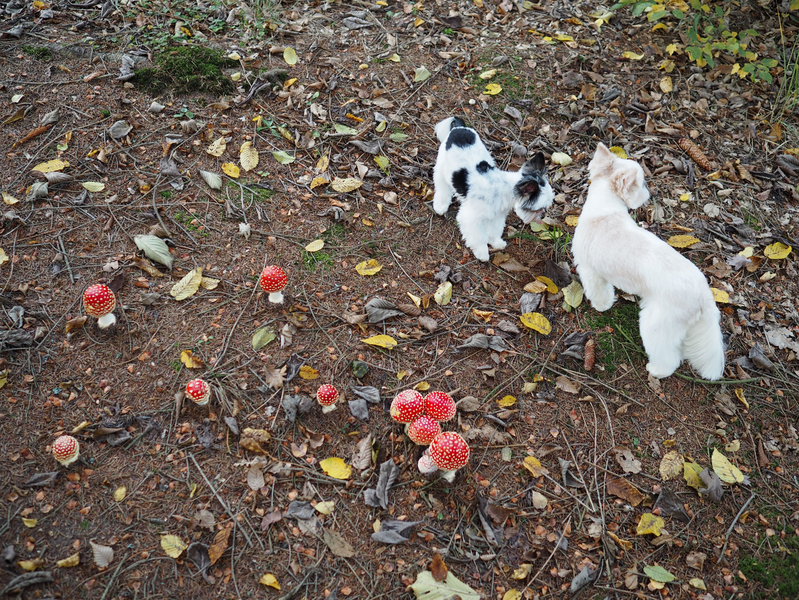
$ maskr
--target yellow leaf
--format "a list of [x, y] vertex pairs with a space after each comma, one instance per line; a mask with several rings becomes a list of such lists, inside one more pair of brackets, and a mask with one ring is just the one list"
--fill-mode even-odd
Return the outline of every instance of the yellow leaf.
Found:
[[232, 163], [222, 163], [221, 167], [224, 173], [233, 178], [240, 178], [240, 170], [238, 166]]
[[246, 141], [248, 142], [243, 143], [240, 149], [240, 162], [244, 171], [250, 171], [257, 167], [259, 160], [258, 150], [253, 147], [252, 142]]
[[538, 280], [534, 280], [523, 287], [524, 291], [535, 294], [539, 294], [544, 292], [548, 290], [548, 285], [543, 282]]
[[703, 468], [696, 463], [686, 461], [683, 466], [683, 476], [687, 484], [688, 485], [698, 490], [701, 487], [706, 487], [699, 475], [702, 472]]
[[551, 331], [551, 325], [545, 317], [539, 313], [526, 313], [521, 315], [520, 320], [523, 325], [544, 335], [548, 335]]
[[740, 449], [740, 440], [734, 439], [736, 440], [733, 440], [729, 443], [725, 444], [725, 450], [729, 452], [738, 452]]
[[743, 389], [741, 388], [737, 388], [734, 390], [737, 398], [748, 410], [750, 406], [744, 395]]
[[68, 557], [57, 562], [56, 566], [60, 568], [68, 568], [77, 566], [80, 562], [80, 553], [76, 553]]
[[673, 84], [671, 76], [666, 76], [661, 79], [659, 85], [660, 89], [665, 93], [669, 93], [673, 91]]
[[22, 521], [25, 526], [29, 528], [33, 528], [37, 525], [38, 521], [37, 519], [22, 518]]
[[192, 350], [182, 350], [180, 357], [181, 363], [185, 365], [188, 369], [197, 369], [205, 367], [205, 363], [199, 359], [193, 356]]
[[226, 142], [224, 137], [220, 137], [212, 143], [206, 150], [207, 153], [213, 156], [218, 157], [222, 155], [226, 149]]
[[334, 190], [343, 193], [351, 192], [360, 187], [363, 183], [362, 181], [356, 178], [337, 178], [332, 181], [331, 186]]
[[375, 259], [369, 259], [368, 261], [364, 261], [356, 265], [355, 269], [360, 275], [365, 276], [371, 276], [376, 274], [382, 269], [382, 265]]
[[431, 386], [428, 382], [424, 381], [421, 381], [412, 388], [418, 391], [425, 391], [429, 390]]
[[716, 449], [714, 449], [711, 460], [714, 472], [717, 474], [722, 481], [729, 484], [740, 483], [744, 481], [743, 473], [736, 467], [721, 453]]
[[283, 53], [283, 57], [286, 63], [291, 66], [295, 65], [298, 61], [297, 53], [294, 49], [290, 47], [286, 47]]
[[312, 181], [310, 185], [310, 189], [314, 189], [319, 186], [327, 184], [331, 182], [326, 178], [321, 176], [316, 176]]
[[564, 302], [569, 306], [573, 308], [579, 307], [582, 302], [584, 296], [584, 292], [583, 288], [577, 280], [573, 281], [567, 286], [563, 288], [564, 298]]
[[559, 34], [554, 37], [559, 41], [564, 42], [574, 41], [574, 39], [572, 36], [564, 34]]
[[102, 192], [105, 188], [105, 184], [98, 182], [83, 182], [82, 185], [85, 189], [91, 192]]
[[663, 519], [651, 513], [643, 513], [639, 521], [636, 530], [637, 535], [642, 535], [653, 534], [656, 536], [661, 536], [661, 531], [665, 523]]
[[660, 474], [663, 480], [666, 481], [676, 478], [684, 471], [684, 458], [678, 451], [670, 451], [663, 456], [659, 468]]
[[556, 294], [558, 292], [558, 288], [556, 284], [549, 278], [545, 276], [537, 276], [536, 279], [543, 283], [547, 286], [547, 291], [552, 294]]
[[707, 590], [705, 582], [700, 578], [692, 578], [687, 582], [693, 587], [705, 591]]
[[202, 275], [202, 267], [192, 269], [192, 270], [171, 288], [170, 293], [177, 301], [180, 301], [190, 297], [196, 293], [200, 286]]
[[536, 457], [528, 455], [525, 458], [522, 464], [534, 477], [540, 477], [550, 472], [545, 468]]
[[751, 258], [754, 254], [754, 248], [751, 246], [747, 246], [740, 252], [738, 254], [747, 258]]
[[346, 480], [350, 478], [353, 469], [340, 458], [336, 457], [332, 457], [320, 461], [319, 465], [327, 475], [336, 479]]
[[319, 377], [319, 372], [315, 369], [307, 365], [303, 365], [299, 371], [299, 375], [302, 379], [307, 380], [313, 380]]
[[485, 311], [474, 308], [473, 307], [472, 311], [474, 315], [478, 318], [482, 318], [485, 322], [489, 322], [493, 314], [493, 311]]
[[627, 153], [626, 152], [622, 147], [618, 146], [613, 146], [609, 148], [610, 152], [622, 159], [627, 159], [628, 157]]
[[19, 202], [19, 199], [18, 199], [11, 195], [5, 192], [2, 192], [2, 197], [5, 204], [9, 205], [13, 205]]
[[626, 51], [621, 55], [625, 58], [632, 60], [640, 60], [645, 56], [643, 53], [639, 54], [637, 54], [631, 51]]
[[652, 32], [663, 29], [664, 30], [668, 29], [666, 25], [663, 23], [657, 23], [651, 30]]
[[407, 292], [407, 294], [417, 308], [419, 308], [421, 303], [421, 298], [409, 292]]
[[0, 250], [0, 265], [1, 265], [10, 260], [6, 253], [5, 252], [1, 247]]
[[490, 70], [483, 71], [477, 76], [481, 79], [486, 80], [490, 79], [497, 74], [497, 69], [488, 69]]
[[495, 95], [499, 94], [502, 90], [502, 88], [499, 84], [495, 83], [489, 83], [485, 88], [484, 93], [487, 95]]
[[370, 345], [384, 348], [389, 350], [393, 348], [397, 345], [397, 341], [390, 336], [382, 334], [376, 335], [369, 338], [363, 339], [361, 341]]
[[310, 253], [316, 252], [320, 250], [324, 247], [325, 243], [323, 240], [317, 239], [308, 244], [304, 249]]
[[321, 514], [328, 515], [332, 514], [335, 504], [333, 501], [323, 501], [316, 504], [314, 508]]
[[567, 166], [571, 164], [573, 160], [569, 155], [561, 152], [554, 152], [551, 156], [552, 163], [562, 166]]
[[671, 246], [677, 248], [686, 248], [691, 246], [701, 241], [697, 238], [689, 235], [678, 235], [672, 236], [666, 242]]
[[674, 53], [678, 51], [677, 45], [673, 43], [666, 46], [666, 51], [669, 55], [673, 55]]
[[501, 407], [506, 408], [512, 406], [517, 402], [516, 398], [510, 395], [507, 395], [496, 402]]
[[382, 171], [387, 172], [389, 167], [389, 159], [383, 155], [374, 157], [374, 161], [379, 167]]
[[1, 389], [6, 385], [8, 381], [9, 369], [5, 369], [1, 371], [0, 372], [0, 389]]
[[687, 202], [691, 200], [692, 193], [685, 193], [680, 195], [680, 201], [683, 202]]
[[421, 18], [417, 16], [414, 21], [414, 27], [418, 27], [426, 22]]
[[279, 591], [282, 589], [278, 581], [274, 575], [270, 573], [265, 573], [258, 582], [262, 584], [273, 588]]
[[514, 589], [506, 591], [501, 600], [520, 600], [522, 597], [521, 591]]
[[187, 544], [179, 537], [174, 535], [169, 534], [167, 535], [162, 535], [160, 541], [161, 546], [165, 553], [172, 558], [177, 559], [183, 552], [187, 548]]
[[317, 161], [316, 168], [319, 173], [326, 171], [329, 165], [329, 155], [325, 154]]
[[438, 287], [434, 294], [434, 300], [439, 306], [443, 306], [447, 304], [451, 301], [453, 288], [452, 283], [447, 281], [438, 286]]
[[566, 226], [567, 225], [571, 227], [576, 227], [579, 221], [579, 217], [576, 215], [567, 215], [565, 219]]
[[116, 502], [121, 502], [126, 496], [127, 490], [125, 486], [120, 486], [114, 491], [113, 497]]
[[776, 242], [776, 243], [768, 245], [764, 250], [764, 255], [769, 258], [773, 260], [778, 260], [786, 258], [792, 251], [792, 247], [784, 244], [780, 242]]
[[714, 299], [717, 303], [729, 303], [730, 299], [729, 294], [725, 291], [717, 289], [718, 288], [710, 287], [711, 291], [713, 295]]
[[513, 579], [520, 580], [526, 579], [532, 571], [533, 564], [525, 563], [519, 566], [519, 568], [515, 569], [511, 576]]
[[55, 171], [60, 171], [69, 166], [69, 162], [56, 159], [44, 162], [38, 164], [31, 169], [33, 171], [38, 171], [42, 173], [54, 172]]
[[220, 280], [203, 276], [200, 283], [201, 287], [208, 290], [214, 290], [220, 284]]
[[399, 63], [401, 60], [400, 56], [397, 54], [395, 53], [393, 54], [386, 59], [388, 60], [397, 63]]
[[24, 570], [29, 572], [41, 567], [44, 565], [44, 560], [40, 558], [35, 559], [18, 561], [18, 566]]

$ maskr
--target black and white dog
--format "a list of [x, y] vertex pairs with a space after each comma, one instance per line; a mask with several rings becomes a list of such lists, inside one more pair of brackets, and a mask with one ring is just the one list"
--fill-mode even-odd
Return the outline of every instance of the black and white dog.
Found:
[[504, 249], [507, 243], [502, 238], [507, 214], [514, 208], [517, 215], [526, 223], [541, 217], [542, 212], [552, 204], [555, 194], [547, 179], [544, 155], [540, 151], [517, 172], [503, 171], [497, 168], [494, 160], [474, 129], [466, 127], [464, 122], [456, 117], [451, 117], [438, 123], [435, 128], [436, 135], [441, 142], [434, 171], [434, 192], [433, 208], [439, 216], [448, 210], [453, 195], [457, 196], [461, 206], [458, 212], [457, 221], [465, 243], [480, 261], [489, 261], [488, 245], [495, 249]]

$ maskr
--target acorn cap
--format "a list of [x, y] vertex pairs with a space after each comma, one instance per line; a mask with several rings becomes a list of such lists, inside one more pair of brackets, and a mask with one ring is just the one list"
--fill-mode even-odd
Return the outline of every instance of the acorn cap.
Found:
[[467, 464], [469, 459], [470, 451], [468, 444], [458, 433], [448, 431], [440, 434], [431, 442], [429, 450], [431, 459], [441, 470], [453, 471], [461, 468]]
[[419, 392], [409, 389], [398, 393], [393, 400], [390, 409], [390, 414], [393, 420], [402, 423], [410, 423], [424, 414], [424, 398]]
[[432, 391], [425, 398], [425, 414], [438, 422], [448, 421], [454, 417], [456, 413], [456, 406], [452, 397], [447, 393], [439, 391]]
[[422, 415], [409, 425], [407, 433], [409, 438], [415, 443], [419, 445], [429, 445], [435, 437], [441, 433], [441, 427], [438, 422], [426, 415]]

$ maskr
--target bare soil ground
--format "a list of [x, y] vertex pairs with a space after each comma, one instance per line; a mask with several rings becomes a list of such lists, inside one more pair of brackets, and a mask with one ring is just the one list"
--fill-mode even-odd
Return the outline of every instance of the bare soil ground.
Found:
[[[665, 48], [675, 35], [621, 11], [597, 30], [587, 2], [502, 3], [484, 2], [216, 4], [203, 8], [175, 3], [7, 5], [0, 50], [4, 203], [0, 237], [0, 437], [1, 590], [27, 598], [414, 598], [406, 588], [439, 552], [454, 576], [482, 598], [565, 598], [575, 593], [587, 598], [789, 598], [799, 549], [797, 273], [794, 254], [771, 260], [763, 251], [774, 243], [795, 246], [799, 212], [796, 113], [783, 111], [786, 56], [795, 46], [797, 17], [768, 2], [733, 5], [728, 19], [762, 30], [758, 52], [781, 59], [773, 84], [740, 79], [723, 60], [711, 70], [674, 57], [668, 93], [663, 86]], [[687, 365], [663, 381], [647, 379], [634, 298], [620, 298], [608, 314], [565, 304], [563, 290], [574, 278], [568, 244], [588, 185], [586, 166], [598, 141], [620, 148], [645, 166], [654, 201], [635, 217], [664, 239], [687, 234], [699, 239], [681, 249], [721, 292], [728, 370], [721, 382], [702, 382]], [[455, 113], [478, 130], [503, 168], [517, 169], [528, 152], [565, 153], [574, 162], [548, 168], [558, 195], [541, 232], [508, 217], [508, 249], [482, 264], [463, 249], [453, 214], [437, 217], [430, 208], [436, 122]], [[397, 390], [449, 390], [460, 403], [457, 418], [446, 426], [470, 439], [472, 458], [452, 484], [416, 472], [420, 451], [389, 418], [388, 407]], [[223, 70], [230, 92], [148, 92], [142, 77], [118, 80], [124, 60], [143, 68], [182, 43], [218, 48], [232, 57]], [[698, 493], [678, 471], [663, 478], [669, 462], [689, 461], [709, 468], [714, 450], [728, 457], [746, 481], [725, 485], [720, 502]], [[83, 321], [82, 293], [95, 282], [111, 283], [117, 295], [117, 327], [101, 332], [92, 318]], [[291, 420], [285, 405], [310, 397], [326, 381], [344, 393], [337, 411], [324, 415], [317, 406]], [[543, 275], [552, 286], [531, 300], [552, 327], [546, 336], [519, 321], [524, 287]], [[290, 281], [283, 305], [269, 304], [257, 284], [266, 263], [284, 266]], [[149, 232], [167, 240], [174, 262], [172, 270], [144, 258], [133, 238]], [[400, 469], [385, 508], [366, 505], [363, 491], [376, 486], [386, 460]], [[52, 441], [69, 432], [82, 444], [80, 461], [63, 469], [51, 456]], [[217, 282], [178, 302], [169, 290], [197, 267]], [[181, 392], [195, 376], [212, 382], [211, 405], [197, 408]], [[386, 522], [418, 521], [396, 545], [371, 539]], [[45, 182], [31, 167], [56, 158], [68, 162], [65, 181]], [[366, 304], [378, 297], [401, 307], [389, 319], [367, 318]], [[333, 456], [360, 467], [338, 480], [319, 465]], [[380, 402], [352, 407], [355, 386], [376, 388]], [[248, 141], [260, 153], [257, 167], [245, 172], [238, 151]], [[702, 149], [711, 163], [707, 170], [679, 145], [685, 137]], [[180, 545], [194, 543], [195, 555], [215, 559], [204, 576]], [[108, 567], [98, 568], [93, 544], [114, 549]], [[276, 339], [254, 351], [253, 334], [271, 327]], [[477, 333], [494, 342], [491, 348], [458, 348]], [[382, 333], [398, 343], [387, 350], [362, 342]], [[354, 267], [373, 258], [383, 268], [374, 275], [360, 275]], [[339, 193], [329, 181], [357, 178], [358, 189]], [[673, 583], [652, 582], [652, 566], [674, 575]], [[200, 170], [222, 175], [222, 189], [211, 189]], [[257, 74], [268, 72], [267, 86], [247, 98]], [[653, 534], [641, 532], [647, 515], [664, 520]], [[434, 298], [445, 282], [453, 284], [450, 302]], [[227, 147], [218, 157], [206, 151], [221, 136]], [[584, 359], [586, 339], [596, 350], [596, 364]], [[539, 459], [545, 471], [525, 468], [525, 457]], [[79, 565], [56, 566], [77, 553]]]

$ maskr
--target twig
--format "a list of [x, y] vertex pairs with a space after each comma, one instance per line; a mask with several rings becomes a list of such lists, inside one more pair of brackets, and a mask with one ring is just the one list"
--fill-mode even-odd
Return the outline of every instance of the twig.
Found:
[[558, 549], [565, 535], [571, 524], [571, 515], [570, 515], [556, 544], [549, 556], [522, 590], [520, 595], [523, 595], [526, 590], [528, 590], [545, 569]]
[[59, 234], [58, 240], [63, 258], [72, 284], [76, 283], [75, 282], [74, 276], [70, 265], [64, 243], [62, 238]]
[[106, 597], [119, 573], [127, 558], [127, 556], [123, 557], [108, 583], [100, 599], [101, 600], [105, 600]]
[[753, 491], [749, 498], [744, 504], [738, 512], [726, 533], [724, 545], [722, 547], [719, 558], [719, 561], [724, 560], [724, 552], [725, 552], [733, 529], [745, 510], [755, 497], [757, 495]]

